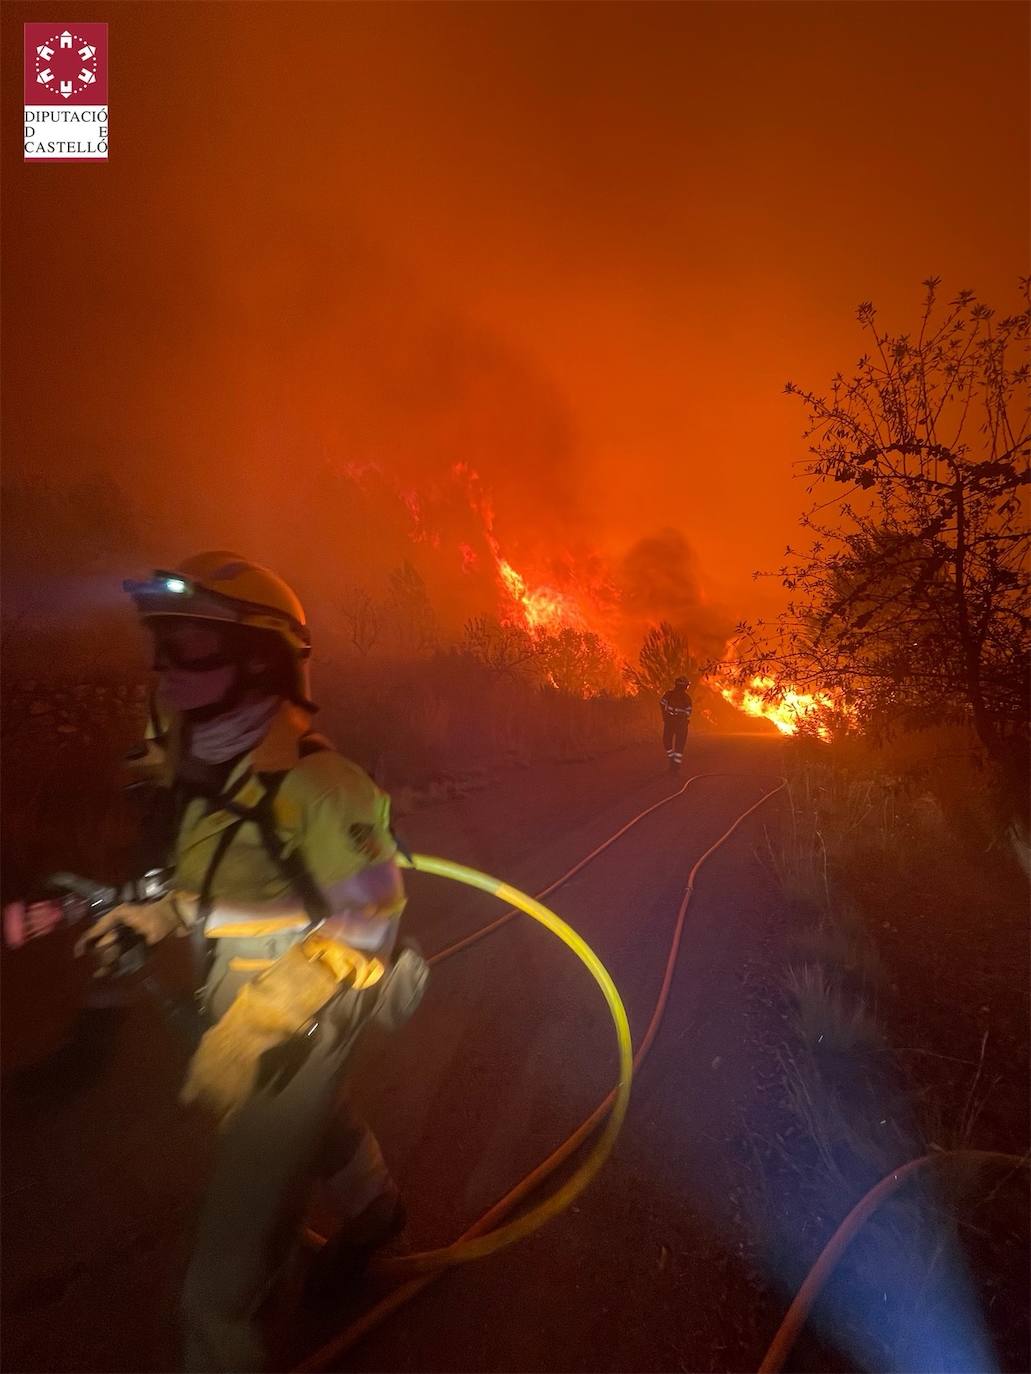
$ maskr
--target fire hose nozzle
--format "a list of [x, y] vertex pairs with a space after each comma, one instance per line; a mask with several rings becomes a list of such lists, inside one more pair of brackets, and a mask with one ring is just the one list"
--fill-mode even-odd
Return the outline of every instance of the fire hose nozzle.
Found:
[[[172, 871], [168, 869], [151, 869], [138, 878], [121, 886], [103, 885], [69, 872], [56, 872], [47, 879], [46, 886], [56, 896], [10, 902], [3, 909], [4, 944], [13, 949], [20, 948], [33, 939], [48, 934], [61, 927], [74, 925], [83, 920], [92, 923], [122, 903], [148, 903], [160, 900], [171, 890]], [[138, 952], [128, 963], [134, 966], [139, 959]]]

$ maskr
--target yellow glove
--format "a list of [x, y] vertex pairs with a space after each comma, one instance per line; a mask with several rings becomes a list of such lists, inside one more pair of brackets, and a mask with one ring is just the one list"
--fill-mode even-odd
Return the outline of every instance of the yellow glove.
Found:
[[190, 1065], [180, 1099], [185, 1105], [196, 1101], [210, 1109], [223, 1127], [253, 1092], [262, 1054], [290, 1040], [337, 994], [345, 980], [351, 989], [359, 990], [372, 985], [383, 976], [384, 968], [378, 959], [369, 959], [341, 943], [316, 933], [292, 947], [269, 968], [244, 985], [224, 1015], [203, 1037]]
[[199, 904], [196, 896], [179, 892], [173, 892], [152, 903], [125, 903], [114, 908], [92, 925], [87, 933], [77, 941], [74, 953], [78, 957], [89, 951], [97, 958], [100, 966], [97, 971], [99, 977], [112, 970], [120, 955], [117, 927], [126, 926], [142, 935], [149, 946], [155, 944], [173, 932], [181, 936], [187, 935], [197, 921]]
[[337, 982], [353, 979], [352, 986], [359, 991], [379, 981], [384, 974], [384, 966], [379, 959], [364, 954], [326, 932], [327, 925], [315, 931], [303, 941], [301, 948], [306, 958], [320, 966], [327, 966]]

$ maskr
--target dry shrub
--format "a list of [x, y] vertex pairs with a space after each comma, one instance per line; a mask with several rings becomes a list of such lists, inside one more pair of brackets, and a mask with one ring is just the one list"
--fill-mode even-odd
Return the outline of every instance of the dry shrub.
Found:
[[788, 965], [784, 982], [793, 1004], [795, 1028], [803, 1044], [815, 1055], [852, 1054], [879, 1046], [881, 1037], [865, 997], [850, 990], [834, 976], [833, 968], [817, 963]]
[[325, 705], [319, 722], [341, 750], [365, 766], [388, 788], [405, 783], [420, 785], [442, 772], [461, 775], [524, 762], [581, 758], [646, 737], [652, 724], [646, 705], [631, 699], [598, 697], [586, 700], [540, 687], [531, 681], [494, 671], [461, 652], [440, 653], [420, 662], [369, 658], [348, 658], [320, 666], [316, 691]]

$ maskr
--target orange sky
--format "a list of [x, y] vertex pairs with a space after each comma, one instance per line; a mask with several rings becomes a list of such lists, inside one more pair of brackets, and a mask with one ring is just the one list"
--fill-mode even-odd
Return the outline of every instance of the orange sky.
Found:
[[[8, 477], [109, 473], [138, 504], [139, 549], [162, 561], [214, 541], [296, 569], [303, 590], [322, 576], [327, 550], [340, 577], [394, 562], [405, 525], [395, 499], [340, 477], [345, 463], [378, 464], [394, 482], [438, 491], [432, 514], [452, 546], [464, 527], [447, 477], [453, 461], [471, 462], [494, 493], [501, 542], [534, 569], [557, 543], [604, 552], [619, 581], [626, 553], [672, 526], [691, 549], [706, 617], [729, 622], [761, 605], [751, 570], [776, 564], [805, 499], [789, 465], [800, 451], [801, 411], [780, 394], [786, 378], [818, 385], [859, 355], [854, 305], [872, 297], [893, 328], [909, 328], [929, 272], [1009, 310], [1028, 245], [1028, 11], [1021, 3], [931, 3], [911, 4], [98, 4], [61, 13], [110, 23], [112, 149], [108, 166], [23, 165], [18, 141], [22, 21], [52, 18], [51, 6], [4, 6], [5, 453]], [[460, 586], [460, 568], [418, 546], [419, 566], [442, 587]]]

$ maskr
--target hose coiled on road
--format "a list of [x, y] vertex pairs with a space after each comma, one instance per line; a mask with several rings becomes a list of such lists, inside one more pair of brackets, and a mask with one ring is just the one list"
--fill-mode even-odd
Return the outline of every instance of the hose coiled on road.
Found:
[[[293, 1374], [307, 1374], [327, 1366], [456, 1263], [487, 1254], [527, 1234], [563, 1208], [590, 1181], [610, 1151], [624, 1114], [629, 1093], [629, 1081], [621, 1104], [624, 1072], [621, 1064], [620, 1082], [568, 1138], [475, 1222], [451, 1246], [373, 1264], [375, 1274], [398, 1278], [416, 1274], [377, 1302], [371, 1309], [297, 1366]], [[633, 1058], [631, 1071], [636, 1072], [652, 1047], [664, 1014], [679, 953], [686, 916], [700, 869], [751, 814], [786, 787], [783, 781], [744, 810], [692, 866], [680, 904], [660, 989], [646, 1032]], [[608, 1117], [608, 1124], [596, 1150], [561, 1190], [510, 1227], [498, 1225], [587, 1141]], [[555, 890], [650, 813], [683, 795], [693, 783], [708, 777], [734, 776], [722, 773], [693, 775], [675, 792], [639, 813], [538, 895], [544, 896]], [[515, 909], [437, 953], [429, 962], [439, 962], [501, 928], [519, 912]], [[481, 873], [475, 885], [504, 896], [518, 910], [527, 910], [513, 899], [517, 891], [499, 883], [496, 889], [487, 885], [496, 881]], [[598, 1157], [598, 1162], [571, 1197], [565, 1192]], [[414, 867], [419, 870], [428, 862], [445, 865], [447, 861], [415, 857]]]

